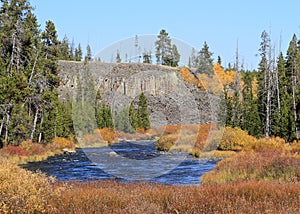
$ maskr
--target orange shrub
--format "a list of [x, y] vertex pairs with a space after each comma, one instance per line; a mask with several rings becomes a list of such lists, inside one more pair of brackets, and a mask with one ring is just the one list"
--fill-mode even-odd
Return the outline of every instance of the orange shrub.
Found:
[[52, 140], [52, 144], [57, 145], [57, 146], [59, 149], [68, 148], [73, 148], [74, 146], [73, 142], [70, 140], [65, 138], [59, 137], [57, 137]]
[[145, 134], [146, 130], [143, 128], [138, 128], [137, 127], [136, 132], [141, 134]]
[[97, 144], [104, 144], [106, 143], [101, 134], [99, 130], [97, 130], [99, 129], [95, 130], [93, 134], [89, 134], [85, 135], [81, 138], [79, 139], [79, 143], [82, 144], [83, 147], [96, 145]]
[[45, 146], [41, 144], [37, 143], [34, 143], [30, 141], [25, 141], [21, 143], [20, 147], [24, 149], [29, 155], [41, 155], [43, 154], [47, 151]]
[[3, 155], [7, 154], [13, 156], [28, 156], [28, 152], [21, 147], [19, 146], [7, 145], [9, 146], [7, 146], [2, 149], [1, 148], [1, 153], [5, 154]]
[[175, 150], [190, 152], [195, 148], [197, 150], [202, 150], [210, 141], [211, 133], [216, 125], [208, 124], [185, 124], [187, 125], [166, 126], [163, 134], [157, 142], [156, 144], [157, 148], [164, 151], [168, 151], [172, 146], [176, 144]]
[[169, 126], [165, 126], [164, 129], [164, 133], [163, 133], [164, 135], [171, 134], [179, 133], [179, 132], [181, 129], [182, 128], [181, 125], [167, 125]]
[[113, 143], [116, 139], [118, 137], [118, 133], [113, 130], [110, 128], [105, 128], [101, 129], [98, 129], [94, 132], [98, 134], [102, 137], [102, 139], [108, 142], [109, 143]]

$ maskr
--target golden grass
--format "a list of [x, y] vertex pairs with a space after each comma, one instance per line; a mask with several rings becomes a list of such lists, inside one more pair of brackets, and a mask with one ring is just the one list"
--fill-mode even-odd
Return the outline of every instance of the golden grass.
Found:
[[96, 181], [84, 183], [79, 182], [61, 183], [55, 183], [54, 179], [49, 178], [42, 174], [29, 172], [17, 166], [6, 161], [0, 161], [0, 213], [92, 213], [199, 213], [300, 213], [300, 183], [286, 184], [273, 183], [264, 181], [256, 181], [238, 182], [216, 185], [190, 186], [176, 186], [148, 183], [121, 183], [110, 181]]
[[202, 183], [223, 183], [239, 181], [259, 180], [283, 183], [300, 182], [300, 144], [296, 143], [292, 145], [286, 144], [283, 139], [277, 138], [263, 138], [255, 141], [244, 146], [244, 150], [239, 153], [219, 162], [214, 170], [204, 175], [202, 179]]
[[[201, 178], [202, 186], [177, 186], [147, 183], [120, 183], [112, 181], [74, 182], [67, 183], [59, 182], [40, 173], [32, 173], [20, 168], [4, 159], [3, 154], [16, 158], [28, 158], [30, 154], [42, 154], [43, 149], [50, 149], [26, 142], [19, 148], [9, 148], [6, 153], [0, 152], [0, 209], [0, 213], [139, 213], [276, 213], [300, 213], [300, 144], [296, 142], [289, 146], [281, 138], [255, 139], [249, 138], [239, 130], [229, 130], [226, 136], [231, 139], [223, 144], [240, 152], [229, 151], [219, 151], [203, 152], [198, 155], [202, 157], [214, 156], [223, 157], [230, 157], [219, 162], [216, 168]], [[196, 130], [201, 133], [195, 126], [187, 126], [186, 130], [181, 127], [167, 127], [165, 136], [172, 142], [171, 136], [178, 137], [179, 129], [186, 134], [191, 134]], [[53, 151], [66, 145], [68, 141], [56, 141], [48, 145]], [[198, 134], [196, 138], [199, 142], [206, 138]], [[236, 136], [247, 137], [239, 142]]]
[[252, 182], [228, 184], [216, 185], [207, 185], [198, 187], [180, 186], [172, 186], [156, 184], [142, 183], [137, 184], [110, 182], [93, 182], [89, 183], [70, 183], [71, 187], [66, 189], [62, 195], [59, 201], [54, 201], [51, 205], [66, 213], [265, 213], [267, 209], [268, 212], [281, 213], [279, 212], [291, 213], [300, 212], [300, 188], [300, 184], [288, 185], [275, 184], [264, 182]]
[[300, 213], [300, 183], [282, 185], [282, 184], [259, 181], [238, 182], [226, 184], [214, 185], [192, 186], [176, 186], [148, 183], [121, 183], [110, 181], [96, 181], [84, 183], [79, 182], [63, 183], [53, 183], [53, 180], [48, 178], [41, 174], [33, 174], [7, 162], [1, 162], [0, 171], [0, 213], [80, 213], [180, 213], [286, 213]]

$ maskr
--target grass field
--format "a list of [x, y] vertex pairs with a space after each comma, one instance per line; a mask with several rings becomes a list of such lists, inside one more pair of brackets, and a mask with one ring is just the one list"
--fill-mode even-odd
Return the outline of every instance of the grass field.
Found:
[[[52, 145], [44, 146], [26, 142], [19, 147], [6, 147], [0, 151], [0, 213], [300, 213], [300, 146], [299, 141], [289, 145], [279, 138], [257, 139], [238, 129], [226, 128], [218, 149], [215, 153], [223, 156], [223, 152], [230, 153], [230, 157], [226, 158], [219, 162], [214, 170], [204, 175], [201, 180], [202, 186], [178, 186], [149, 183], [121, 183], [113, 181], [69, 182], [70, 183], [56, 182], [54, 178], [48, 177], [40, 173], [33, 173], [20, 168], [14, 162], [23, 158], [38, 157], [46, 154], [49, 146], [53, 151], [72, 145], [70, 141], [57, 138]], [[176, 134], [179, 127], [170, 127], [164, 130], [167, 136]], [[195, 139], [204, 139], [202, 133]], [[199, 145], [203, 145], [204, 140], [199, 140]], [[203, 127], [204, 130], [209, 127]]]

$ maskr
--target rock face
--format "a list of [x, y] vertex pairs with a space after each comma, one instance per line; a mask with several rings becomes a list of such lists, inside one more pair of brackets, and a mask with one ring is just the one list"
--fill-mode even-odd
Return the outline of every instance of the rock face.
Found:
[[200, 89], [192, 84], [185, 82], [181, 76], [178, 68], [173, 68], [165, 66], [137, 63], [112, 63], [90, 62], [86, 64], [82, 62], [58, 61], [59, 74], [62, 80], [59, 90], [61, 97], [64, 97], [67, 92], [71, 97], [75, 97], [79, 83], [79, 79], [88, 79], [85, 84], [93, 84], [96, 90], [100, 89], [102, 99], [111, 106], [113, 110], [119, 109], [125, 106], [129, 106], [132, 101], [137, 102], [139, 96], [143, 91], [148, 100], [151, 124], [152, 128], [165, 125], [186, 124], [193, 124], [216, 123], [217, 117], [219, 98]]

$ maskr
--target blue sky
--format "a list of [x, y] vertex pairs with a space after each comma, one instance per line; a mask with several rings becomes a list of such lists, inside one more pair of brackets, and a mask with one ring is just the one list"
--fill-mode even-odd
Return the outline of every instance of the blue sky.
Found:
[[214, 60], [220, 55], [224, 64], [234, 63], [237, 39], [239, 42], [240, 58], [247, 69], [256, 69], [259, 57], [255, 56], [258, 52], [261, 32], [265, 30], [271, 33], [272, 40], [278, 52], [281, 36], [281, 50], [285, 53], [289, 42], [294, 34], [300, 35], [300, 1], [296, 0], [277, 1], [265, 0], [239, 1], [229, 0], [225, 1], [219, 0], [204, 1], [190, 0], [181, 1], [177, 0], [164, 0], [139, 1], [135, 0], [121, 1], [112, 0], [108, 1], [92, 0], [81, 1], [77, 0], [51, 0], [46, 1], [38, 0], [31, 0], [31, 5], [36, 7], [35, 13], [43, 29], [46, 20], [52, 20], [56, 25], [60, 39], [66, 35], [77, 44], [81, 43], [83, 48], [89, 43], [94, 54], [113, 43], [119, 40], [137, 35], [158, 34], [161, 29], [166, 29], [170, 36], [184, 41], [199, 50], [202, 46], [204, 41], [207, 41], [211, 51], [214, 52]]

